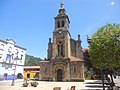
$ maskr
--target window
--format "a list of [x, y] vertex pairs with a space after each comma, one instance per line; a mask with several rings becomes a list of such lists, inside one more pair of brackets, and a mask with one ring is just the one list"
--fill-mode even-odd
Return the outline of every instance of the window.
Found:
[[64, 21], [62, 21], [62, 27], [64, 27]]
[[76, 67], [74, 65], [73, 68], [74, 73], [76, 73]]
[[63, 44], [60, 42], [59, 41], [58, 48], [58, 55], [63, 55]]
[[23, 54], [24, 52], [22, 50], [21, 59], [20, 57], [21, 61], [23, 58]]
[[2, 52], [4, 50], [4, 46], [5, 45], [1, 44], [0, 49]]
[[36, 69], [36, 71], [40, 71], [40, 69]]
[[58, 55], [60, 55], [60, 44], [58, 44]]
[[13, 55], [7, 54], [6, 57], [6, 62], [11, 63], [13, 62], [11, 62], [13, 57], [11, 56]]
[[57, 27], [60, 28], [60, 22], [58, 20], [57, 25]]
[[12, 59], [14, 59], [14, 54], [12, 54]]
[[20, 60], [20, 58], [18, 56], [18, 52], [19, 54], [18, 49], [16, 49], [15, 52], [14, 56], [14, 60]]
[[0, 54], [0, 60], [2, 58], [2, 54]]
[[8, 50], [9, 53], [13, 52], [12, 51], [12, 47], [9, 47]]
[[20, 59], [22, 60], [23, 59], [23, 55], [22, 54]]
[[47, 74], [47, 67], [45, 67], [45, 71]]
[[16, 48], [15, 53], [17, 56], [19, 52], [18, 53], [18, 49], [17, 50]]
[[[0, 51], [4, 51], [4, 45], [2, 43], [0, 46]], [[1, 52], [0, 55], [0, 60], [2, 58], [3, 54]]]

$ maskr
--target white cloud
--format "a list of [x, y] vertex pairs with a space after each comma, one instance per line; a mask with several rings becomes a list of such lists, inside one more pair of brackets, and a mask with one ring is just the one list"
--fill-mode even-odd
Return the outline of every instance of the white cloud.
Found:
[[115, 2], [111, 1], [113, 2], [110, 2], [110, 5], [113, 5], [111, 6], [115, 5]]

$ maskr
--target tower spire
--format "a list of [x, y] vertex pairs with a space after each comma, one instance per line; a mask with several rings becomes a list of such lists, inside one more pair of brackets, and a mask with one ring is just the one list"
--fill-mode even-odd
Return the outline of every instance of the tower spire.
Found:
[[64, 0], [62, 0], [61, 5], [61, 7], [59, 8], [64, 9]]

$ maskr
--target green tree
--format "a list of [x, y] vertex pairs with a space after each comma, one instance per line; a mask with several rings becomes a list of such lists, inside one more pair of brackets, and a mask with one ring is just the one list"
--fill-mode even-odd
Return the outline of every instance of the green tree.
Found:
[[[105, 26], [103, 26], [99, 29], [98, 30], [95, 34], [92, 35], [90, 43], [90, 53], [89, 51], [90, 55], [90, 59], [93, 66], [100, 70], [110, 74], [111, 76], [112, 74], [112, 72], [116, 69], [119, 69], [120, 67], [120, 25], [116, 24], [108, 24]], [[111, 78], [111, 79], [114, 84], [112, 77]], [[110, 71], [111, 73], [109, 73]]]
[[35, 57], [30, 55], [26, 55], [25, 62], [25, 66], [39, 66], [39, 62], [43, 59]]

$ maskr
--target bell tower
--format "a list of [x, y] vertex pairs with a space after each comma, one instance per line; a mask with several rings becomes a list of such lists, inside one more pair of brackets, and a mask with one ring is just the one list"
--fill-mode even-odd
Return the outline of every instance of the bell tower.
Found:
[[69, 20], [68, 15], [66, 15], [66, 11], [64, 7], [64, 3], [62, 2], [60, 6], [60, 8], [58, 14], [54, 19], [55, 19], [55, 31], [57, 31], [61, 29], [64, 30], [69, 30], [69, 25], [70, 21]]
[[70, 49], [69, 51], [70, 47], [70, 38], [71, 36], [69, 32], [69, 25], [70, 23], [68, 15], [67, 16], [66, 11], [64, 7], [64, 3], [62, 2], [60, 6], [60, 8], [58, 12], [58, 14], [55, 18], [54, 16], [55, 22], [55, 27], [53, 33], [53, 47], [52, 51], [53, 49], [52, 54], [52, 58], [56, 58], [54, 57], [59, 56], [66, 57], [66, 58], [70, 56]]
[[53, 39], [49, 38], [48, 47], [48, 59], [44, 60], [40, 62], [41, 72], [41, 80], [59, 81], [84, 81], [84, 65], [83, 54], [81, 44], [80, 35], [78, 35], [78, 39], [76, 40], [71, 38], [71, 36], [69, 30], [69, 25], [70, 23], [69, 18], [64, 7], [64, 3], [62, 2], [58, 11], [58, 13], [56, 17], [54, 17], [55, 23], [53, 33]]

